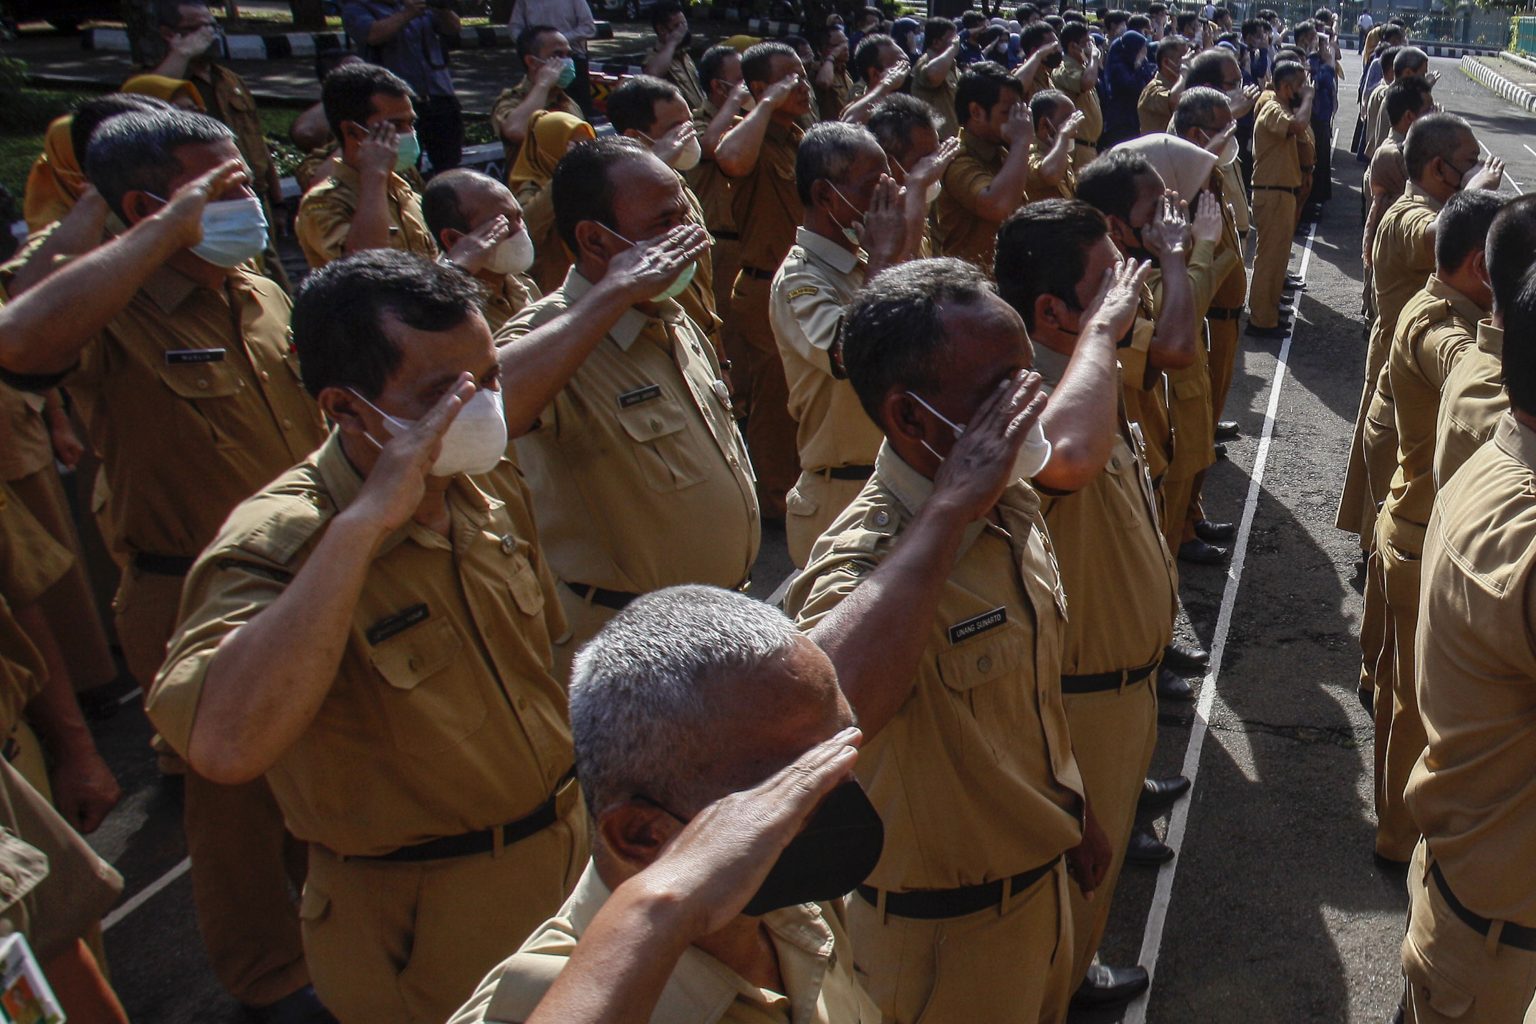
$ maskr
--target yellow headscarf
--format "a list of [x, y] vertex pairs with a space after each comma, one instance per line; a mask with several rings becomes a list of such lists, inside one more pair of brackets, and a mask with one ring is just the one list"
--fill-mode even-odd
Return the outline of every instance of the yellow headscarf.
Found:
[[556, 165], [574, 142], [590, 141], [597, 137], [591, 125], [578, 117], [558, 111], [537, 111], [529, 121], [528, 130], [508, 179], [509, 188], [516, 194], [530, 183], [542, 188], [548, 185]]
[[198, 111], [206, 113], [206, 107], [196, 87], [189, 81], [151, 74], [143, 74], [132, 77], [121, 86], [121, 92], [151, 96], [176, 106], [179, 99], [189, 99]]
[[24, 216], [31, 231], [35, 232], [60, 219], [69, 211], [88, 184], [73, 149], [70, 131], [73, 115], [65, 115], [53, 120], [46, 131], [43, 153], [34, 162], [25, 187], [24, 200]]

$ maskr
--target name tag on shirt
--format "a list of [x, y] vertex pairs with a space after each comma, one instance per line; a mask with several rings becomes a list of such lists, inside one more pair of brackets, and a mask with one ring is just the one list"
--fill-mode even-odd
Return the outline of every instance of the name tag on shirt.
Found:
[[226, 348], [210, 348], [208, 349], [192, 349], [172, 350], [166, 351], [164, 357], [167, 365], [185, 365], [218, 362], [224, 361], [226, 357]]
[[375, 646], [403, 632], [412, 626], [426, 620], [430, 613], [427, 604], [421, 603], [406, 608], [374, 623], [366, 632], [366, 637], [370, 645]]
[[621, 408], [629, 408], [660, 397], [661, 389], [659, 385], [651, 384], [622, 393], [616, 397]]
[[1007, 620], [1007, 608], [1000, 607], [973, 617], [949, 627], [948, 632], [949, 639], [952, 645], [959, 643], [1005, 624]]

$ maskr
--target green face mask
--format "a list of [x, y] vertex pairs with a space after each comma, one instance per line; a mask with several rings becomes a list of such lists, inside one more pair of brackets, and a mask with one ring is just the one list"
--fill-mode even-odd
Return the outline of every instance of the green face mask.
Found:
[[420, 144], [416, 132], [412, 132], [399, 135], [399, 146], [396, 158], [395, 167], [396, 172], [403, 172], [408, 169], [416, 166], [421, 156]]
[[[679, 273], [676, 279], [668, 286], [660, 292], [652, 296], [650, 301], [659, 302], [673, 299], [687, 288], [694, 278], [697, 268], [697, 261], [691, 261]], [[637, 244], [606, 225], [600, 225], [606, 230], [632, 247]]]

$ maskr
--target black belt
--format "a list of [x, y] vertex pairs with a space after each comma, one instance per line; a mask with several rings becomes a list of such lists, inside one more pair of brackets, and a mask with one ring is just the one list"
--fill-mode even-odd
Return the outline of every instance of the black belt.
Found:
[[733, 231], [712, 231], [710, 232], [714, 239], [720, 240], [740, 241], [740, 234]]
[[557, 802], [562, 791], [576, 780], [576, 770], [573, 765], [561, 778], [548, 798], [529, 814], [513, 822], [481, 831], [436, 839], [400, 848], [382, 855], [362, 856], [348, 859], [396, 862], [415, 862], [448, 859], [490, 852], [497, 848], [498, 836], [502, 846], [508, 846], [538, 833], [558, 821]]
[[[885, 911], [893, 915], [913, 919], [932, 920], [961, 917], [998, 905], [1006, 895], [1017, 894], [1051, 872], [1061, 859], [1059, 855], [1045, 864], [1007, 879], [946, 890], [922, 890], [906, 892], [888, 892], [885, 896]], [[859, 896], [872, 905], [879, 907], [880, 889], [860, 884], [856, 890]]]
[[1243, 307], [1211, 307], [1207, 313], [1207, 319], [1216, 320], [1238, 320], [1243, 312]]
[[1074, 142], [1076, 146], [1080, 146], [1092, 149], [1097, 152], [1098, 148], [1096, 144], [1080, 139], [1075, 139]]
[[[1492, 921], [1476, 914], [1459, 901], [1450, 888], [1437, 862], [1431, 862], [1430, 872], [1447, 904], [1460, 920], [1481, 935], [1487, 936], [1493, 925]], [[1504, 921], [1498, 940], [1503, 944], [1528, 951], [1536, 952], [1536, 929]]]
[[132, 566], [141, 571], [158, 575], [178, 577], [185, 577], [194, 565], [195, 559], [191, 557], [161, 555], [143, 552], [135, 552], [132, 557]]
[[1286, 192], [1294, 196], [1299, 195], [1301, 191], [1301, 187], [1290, 187], [1266, 185], [1258, 185], [1256, 184], [1251, 187], [1255, 190], [1266, 190]]
[[773, 271], [768, 271], [749, 266], [743, 265], [739, 268], [742, 275], [758, 280], [767, 280], [771, 281], [775, 275]]
[[867, 481], [872, 475], [875, 467], [871, 465], [851, 465], [826, 469], [819, 471], [831, 479], [843, 481]]
[[625, 608], [641, 595], [631, 593], [615, 591], [584, 584], [566, 582], [566, 586], [583, 600], [617, 611]]
[[1091, 674], [1065, 675], [1061, 676], [1061, 691], [1065, 694], [1084, 694], [1118, 689], [1124, 686], [1138, 683], [1150, 676], [1158, 666], [1158, 662], [1137, 668]]

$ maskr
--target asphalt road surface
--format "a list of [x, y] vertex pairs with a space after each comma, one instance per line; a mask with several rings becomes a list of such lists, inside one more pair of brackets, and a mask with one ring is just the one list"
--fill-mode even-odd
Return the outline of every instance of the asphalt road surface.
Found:
[[[1308, 277], [1294, 337], [1284, 342], [1246, 340], [1227, 413], [1242, 424], [1243, 435], [1209, 474], [1205, 499], [1210, 517], [1242, 523], [1230, 567], [1183, 567], [1184, 600], [1194, 632], [1214, 653], [1196, 704], [1164, 706], [1154, 775], [1183, 771], [1196, 779], [1192, 797], [1151, 825], [1179, 849], [1178, 858], [1161, 870], [1126, 868], [1103, 954], [1111, 964], [1141, 963], [1155, 971], [1152, 992], [1120, 1017], [1081, 1015], [1077, 1022], [1372, 1022], [1388, 1020], [1399, 991], [1398, 950], [1406, 906], [1404, 879], [1373, 864], [1369, 721], [1355, 698], [1360, 579], [1355, 544], [1331, 525], [1360, 389], [1365, 347], [1360, 301], [1359, 164], [1342, 148], [1335, 153], [1335, 197], [1313, 236], [1298, 235], [1292, 265]], [[113, 980], [134, 1020], [159, 1024], [241, 1021], [244, 1013], [218, 988], [203, 957], [192, 914], [177, 783], [159, 776], [148, 746], [151, 733], [135, 694], [125, 694], [118, 715], [96, 724], [97, 738], [128, 795], [91, 842], [127, 879], [124, 900], [104, 923]], [[1451, 60], [1436, 60], [1438, 102], [1469, 119], [1487, 147], [1509, 164], [1508, 192], [1536, 182], [1535, 119], [1466, 79]], [[782, 533], [767, 535], [753, 590], [768, 594], [788, 569]], [[1338, 120], [1339, 146], [1347, 147], [1356, 104], [1348, 83]], [[1349, 54], [1346, 71], [1357, 80], [1359, 58]]]

